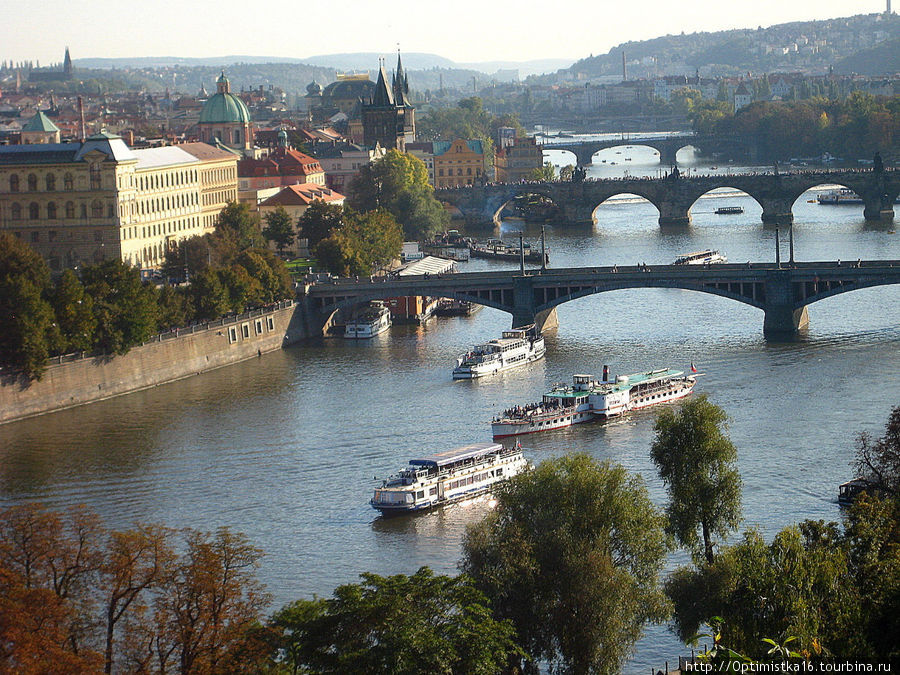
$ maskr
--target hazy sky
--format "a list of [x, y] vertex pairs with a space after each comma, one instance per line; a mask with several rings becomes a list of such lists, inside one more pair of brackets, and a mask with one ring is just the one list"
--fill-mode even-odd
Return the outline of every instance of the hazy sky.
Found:
[[546, 2], [499, 0], [383, 0], [348, 0], [325, 3], [288, 2], [284, 0], [241, 2], [237, 0], [145, 0], [133, 3], [110, 0], [45, 0], [7, 5], [0, 23], [0, 60], [39, 60], [42, 65], [59, 61], [67, 44], [74, 58], [140, 56], [218, 56], [232, 54], [298, 57], [341, 52], [378, 52], [391, 55], [399, 44], [403, 51], [435, 53], [458, 62], [494, 60], [525, 60], [556, 57], [576, 59], [604, 52], [623, 41], [647, 39], [665, 34], [763, 26], [792, 21], [830, 18], [885, 11], [885, 1], [763, 0], [736, 2], [725, 0], [647, 0], [641, 1], [577, 0]]

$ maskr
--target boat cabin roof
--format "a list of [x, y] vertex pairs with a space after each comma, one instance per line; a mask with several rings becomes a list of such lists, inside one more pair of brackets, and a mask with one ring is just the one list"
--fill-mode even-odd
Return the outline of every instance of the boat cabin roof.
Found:
[[415, 466], [425, 466], [439, 469], [443, 467], [470, 459], [501, 451], [503, 446], [497, 443], [477, 443], [450, 450], [424, 457], [410, 460], [410, 465]]

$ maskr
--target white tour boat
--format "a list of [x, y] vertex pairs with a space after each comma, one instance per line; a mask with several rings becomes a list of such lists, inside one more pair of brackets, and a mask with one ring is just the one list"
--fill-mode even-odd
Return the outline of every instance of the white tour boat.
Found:
[[492, 431], [494, 439], [562, 428], [600, 418], [605, 419], [621, 415], [629, 411], [680, 399], [690, 394], [694, 387], [696, 378], [679, 371], [664, 369], [610, 379], [608, 366], [604, 366], [602, 379], [598, 381], [593, 379], [591, 375], [574, 375], [572, 387], [560, 383], [545, 394], [540, 402], [510, 408], [492, 422]]
[[705, 250], [684, 254], [676, 258], [673, 264], [678, 265], [706, 265], [727, 262], [727, 257], [723, 254], [716, 250]]
[[355, 314], [345, 325], [344, 337], [352, 339], [364, 339], [373, 337], [389, 329], [392, 324], [390, 310], [380, 301], [371, 301], [369, 306]]
[[453, 374], [453, 379], [473, 379], [529, 363], [543, 357], [545, 353], [544, 338], [534, 325], [503, 331], [501, 338], [476, 346], [464, 355], [458, 358]]
[[409, 461], [409, 467], [384, 481], [381, 487], [376, 489], [370, 505], [386, 516], [421, 511], [488, 493], [495, 484], [525, 471], [529, 466], [518, 443], [511, 449], [495, 443], [478, 443]]

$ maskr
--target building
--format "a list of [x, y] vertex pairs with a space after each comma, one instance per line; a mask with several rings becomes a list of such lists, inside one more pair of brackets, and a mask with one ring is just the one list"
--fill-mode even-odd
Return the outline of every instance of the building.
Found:
[[44, 113], [39, 111], [22, 127], [20, 134], [20, 142], [23, 144], [37, 144], [60, 143], [60, 130]]
[[[345, 200], [344, 195], [321, 185], [308, 183], [291, 185], [283, 188], [276, 194], [259, 204], [259, 211], [264, 223], [265, 215], [275, 211], [280, 207], [284, 208], [295, 224], [313, 202], [318, 201], [337, 206], [343, 205]], [[293, 244], [284, 250], [292, 255], [308, 254], [308, 250], [300, 251], [306, 248], [305, 239], [299, 240], [295, 238]], [[273, 242], [269, 244], [273, 251], [276, 247]]]
[[278, 146], [268, 155], [260, 158], [246, 157], [238, 162], [239, 194], [240, 201], [248, 203], [254, 210], [259, 203], [276, 194], [285, 186], [310, 183], [324, 187], [326, 185], [325, 172], [317, 159], [291, 148], [288, 143], [286, 130], [281, 129], [278, 135]]
[[372, 97], [360, 107], [363, 130], [363, 145], [374, 147], [376, 143], [388, 150], [393, 149], [404, 151], [406, 143], [415, 142], [415, 109], [411, 104], [408, 97], [408, 79], [404, 72], [399, 54], [398, 55], [397, 70], [394, 75], [391, 88], [387, 87], [387, 76], [383, 62], [380, 66], [378, 80]]
[[132, 151], [120, 137], [104, 132], [89, 137], [83, 142], [0, 146], [0, 229], [29, 242], [55, 272], [112, 257], [145, 269], [160, 268], [167, 249], [180, 239], [212, 232], [216, 216], [227, 203], [237, 199], [237, 158], [229, 152], [200, 143]]
[[435, 189], [450, 188], [479, 183], [484, 180], [484, 152], [481, 140], [468, 140], [458, 139], [451, 142], [443, 141], [436, 141], [432, 143], [433, 149], [435, 181], [434, 185]]
[[421, 160], [426, 166], [429, 183], [435, 187], [434, 160], [434, 153], [433, 142], [416, 142], [407, 144], [406, 149], [407, 153]]
[[[426, 296], [404, 296], [400, 297], [387, 298], [384, 303], [390, 309], [393, 323], [423, 323], [433, 316], [441, 298]], [[436, 275], [456, 272], [456, 265], [454, 261], [434, 256], [425, 256], [418, 259], [412, 260], [397, 271], [398, 277], [413, 276], [427, 274]]]
[[734, 93], [733, 99], [734, 111], [736, 112], [752, 103], [753, 98], [751, 93], [744, 82], [741, 82]]
[[231, 93], [230, 84], [223, 70], [217, 81], [217, 92], [205, 101], [201, 110], [197, 126], [200, 140], [211, 145], [223, 145], [245, 155], [251, 150], [254, 138], [252, 120], [246, 104], [236, 95]]
[[325, 174], [325, 183], [329, 188], [345, 194], [350, 184], [363, 167], [384, 156], [386, 152], [380, 145], [370, 148], [349, 143], [342, 143], [333, 147], [324, 149], [318, 153], [318, 159]]
[[494, 162], [495, 174], [495, 181], [503, 183], [512, 183], [530, 179], [532, 172], [536, 169], [541, 169], [544, 163], [543, 150], [534, 137], [515, 138], [512, 143], [496, 150]]
[[61, 71], [54, 68], [42, 69], [35, 69], [30, 72], [28, 78], [30, 82], [68, 81], [73, 79], [73, 66], [68, 46], [66, 46], [64, 58]]

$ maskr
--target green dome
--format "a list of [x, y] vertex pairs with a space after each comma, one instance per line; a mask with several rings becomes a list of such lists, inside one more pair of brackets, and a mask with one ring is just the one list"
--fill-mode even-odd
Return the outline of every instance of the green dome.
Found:
[[220, 92], [211, 96], [204, 104], [200, 114], [199, 123], [239, 123], [243, 124], [251, 122], [249, 110], [243, 101], [235, 94]]

